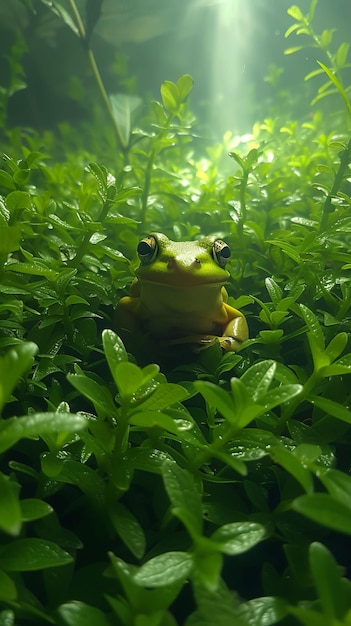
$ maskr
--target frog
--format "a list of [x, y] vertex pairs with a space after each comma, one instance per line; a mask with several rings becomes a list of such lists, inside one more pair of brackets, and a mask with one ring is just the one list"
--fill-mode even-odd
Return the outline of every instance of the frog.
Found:
[[139, 264], [135, 271], [135, 279], [131, 285], [129, 295], [121, 298], [116, 306], [115, 323], [117, 332], [147, 335], [153, 346], [170, 352], [177, 345], [185, 345], [193, 352], [199, 352], [208, 348], [218, 342], [224, 352], [236, 352], [249, 337], [246, 317], [238, 310], [228, 304], [228, 294], [224, 286], [230, 275], [226, 267], [231, 255], [229, 246], [215, 235], [192, 241], [171, 241], [164, 233], [152, 232], [138, 242], [137, 249]]

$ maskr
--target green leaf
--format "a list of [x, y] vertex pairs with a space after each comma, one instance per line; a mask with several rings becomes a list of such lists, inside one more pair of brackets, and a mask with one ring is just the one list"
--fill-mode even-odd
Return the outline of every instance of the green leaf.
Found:
[[22, 521], [25, 522], [36, 520], [44, 517], [52, 513], [53, 509], [49, 504], [42, 500], [35, 498], [29, 498], [20, 501], [20, 506], [22, 517]]
[[117, 334], [113, 331], [109, 329], [105, 329], [102, 334], [102, 339], [104, 352], [112, 375], [117, 365], [121, 362], [128, 361], [128, 356], [122, 341]]
[[22, 234], [21, 230], [19, 226], [11, 226], [5, 225], [0, 227], [0, 254], [6, 257], [9, 253], [14, 251], [19, 250], [21, 242]]
[[16, 272], [22, 274], [27, 274], [35, 276], [40, 276], [45, 278], [50, 281], [54, 281], [58, 278], [58, 273], [54, 270], [48, 267], [42, 262], [34, 261], [36, 262], [30, 263], [23, 262], [17, 263], [13, 263], [7, 268], [11, 271]]
[[330, 622], [329, 619], [326, 623], [326, 618], [321, 612], [304, 607], [302, 608], [294, 606], [289, 607], [289, 612], [299, 621], [306, 626], [330, 626]]
[[181, 468], [174, 462], [165, 461], [162, 466], [162, 474], [166, 490], [172, 504], [172, 511], [184, 524], [191, 535], [195, 537], [201, 535], [202, 525], [202, 511], [201, 498], [193, 477], [188, 471]]
[[185, 74], [178, 79], [177, 84], [180, 102], [185, 102], [190, 92], [193, 87], [194, 82], [191, 76], [187, 74]]
[[240, 380], [245, 386], [247, 392], [254, 402], [259, 401], [261, 397], [267, 390], [273, 380], [276, 369], [276, 363], [270, 359], [265, 361], [262, 361], [251, 366], [242, 376]]
[[132, 119], [132, 114], [139, 108], [142, 103], [142, 99], [138, 96], [125, 94], [110, 94], [109, 98], [111, 105], [115, 122], [117, 126], [120, 139], [123, 147], [127, 147], [129, 143], [130, 139]]
[[332, 363], [337, 357], [338, 358], [345, 348], [347, 344], [348, 340], [348, 336], [346, 332], [342, 332], [337, 334], [330, 342], [325, 350], [325, 351], [329, 358]]
[[[175, 404], [184, 400], [189, 395], [187, 390], [183, 387], [174, 383], [163, 383], [157, 387], [154, 392], [141, 403], [140, 406], [143, 410], [145, 409], [160, 410], [165, 409]], [[155, 369], [152, 373], [155, 375], [157, 372]], [[148, 381], [143, 380], [143, 384]], [[148, 366], [152, 368], [157, 366]]]
[[0, 424], [0, 452], [7, 450], [22, 438], [30, 438], [50, 434], [55, 434], [61, 431], [65, 431], [68, 433], [75, 433], [87, 427], [87, 421], [83, 416], [67, 413], [49, 413], [36, 413], [18, 418], [11, 418]]
[[[10, 350], [2, 357], [0, 357], [0, 413], [5, 404], [10, 396], [20, 377], [30, 368], [34, 361], [34, 357], [38, 349], [38, 347], [33, 342], [24, 342]], [[0, 452], [1, 450], [1, 442], [0, 444]]]
[[323, 350], [325, 345], [324, 335], [321, 327], [317, 317], [306, 305], [300, 304], [299, 307], [301, 311], [304, 320], [310, 332], [314, 338], [317, 345], [320, 350]]
[[311, 473], [305, 466], [304, 461], [296, 456], [281, 444], [273, 444], [268, 451], [273, 460], [278, 463], [298, 481], [307, 493], [312, 493], [313, 489], [313, 481]]
[[296, 20], [298, 21], [302, 21], [304, 20], [304, 16], [301, 10], [298, 6], [294, 5], [287, 9], [287, 13]]
[[336, 620], [342, 620], [349, 606], [345, 594], [345, 589], [342, 584], [340, 571], [339, 567], [330, 553], [322, 544], [315, 542], [310, 545], [309, 556], [310, 566], [320, 602], [324, 615], [328, 617], [331, 621]]
[[263, 408], [265, 412], [288, 401], [297, 396], [302, 392], [304, 386], [297, 384], [289, 384], [285, 385], [281, 385], [269, 391], [259, 398], [259, 403]]
[[64, 460], [61, 464], [61, 468], [55, 479], [58, 481], [75, 485], [84, 493], [96, 504], [99, 506], [105, 505], [105, 495], [106, 487], [104, 479], [100, 476], [98, 472], [90, 467], [74, 460]]
[[15, 623], [15, 615], [13, 611], [11, 610], [5, 610], [0, 612], [0, 626], [16, 626]]
[[13, 191], [7, 195], [6, 200], [6, 204], [11, 213], [19, 209], [27, 208], [27, 209], [31, 208], [31, 200], [30, 196], [27, 192], [21, 191]]
[[178, 88], [173, 82], [166, 80], [161, 85], [160, 91], [161, 91], [162, 102], [165, 109], [171, 113], [175, 113], [178, 111], [180, 103], [180, 98]]
[[86, 171], [90, 172], [97, 182], [99, 194], [103, 202], [107, 201], [108, 181], [108, 174], [107, 169], [103, 166], [101, 166], [94, 162], [90, 162], [88, 166], [86, 166]]
[[264, 527], [260, 524], [252, 522], [235, 522], [220, 527], [212, 534], [211, 539], [218, 543], [221, 552], [230, 555], [240, 554], [246, 551], [264, 539], [266, 533]]
[[50, 10], [54, 13], [69, 27], [72, 32], [79, 37], [80, 35], [79, 31], [69, 12], [64, 8], [58, 0], [42, 0], [42, 2], [48, 6]]
[[119, 502], [113, 502], [109, 508], [109, 513], [113, 526], [125, 544], [136, 558], [141, 559], [144, 554], [146, 542], [144, 533], [141, 526], [135, 517], [124, 505]]
[[340, 69], [344, 67], [346, 62], [349, 50], [349, 44], [346, 42], [342, 42], [339, 47], [336, 53], [335, 57], [335, 61], [336, 67], [340, 68]]
[[133, 363], [125, 361], [118, 363], [113, 372], [116, 385], [122, 398], [130, 398], [135, 393], [136, 393], [143, 383], [143, 376], [141, 368]]
[[308, 399], [311, 403], [319, 408], [324, 411], [327, 415], [331, 415], [344, 422], [351, 424], [351, 411], [339, 403], [324, 397], [309, 394]]
[[311, 1], [308, 13], [308, 22], [311, 23], [314, 17], [315, 11], [315, 9], [318, 3], [318, 0], [311, 0]]
[[198, 608], [185, 622], [185, 626], [214, 626], [214, 615], [216, 626], [249, 626], [249, 622], [239, 617], [239, 603], [235, 594], [225, 586], [224, 582], [221, 579], [216, 589], [209, 590], [202, 582], [200, 578], [195, 575], [192, 581], [196, 603]]
[[288, 614], [288, 606], [283, 598], [275, 597], [258, 597], [241, 604], [238, 609], [239, 617], [243, 619], [248, 626], [268, 626], [280, 622]]
[[161, 587], [180, 581], [185, 581], [188, 577], [193, 567], [193, 557], [189, 554], [185, 552], [167, 552], [151, 559], [142, 565], [134, 577], [134, 580], [138, 585], [152, 588]]
[[0, 529], [11, 535], [16, 536], [20, 533], [22, 518], [19, 500], [19, 491], [20, 487], [18, 483], [1, 473], [0, 474]]
[[235, 152], [229, 152], [229, 154], [230, 158], [234, 159], [243, 170], [245, 170], [245, 164], [243, 159], [240, 154], [239, 154]]
[[[16, 586], [14, 582], [5, 572], [0, 570], [0, 601], [10, 602], [16, 599], [17, 593]], [[1, 612], [0, 615], [0, 626], [2, 625], [1, 618]], [[9, 625], [14, 622], [8, 622]], [[5, 622], [2, 624], [5, 626]]]
[[331, 376], [346, 374], [351, 374], [351, 353], [348, 353], [329, 366], [324, 367], [321, 372], [322, 375], [326, 377]]
[[230, 395], [218, 386], [206, 381], [196, 381], [194, 384], [195, 389], [199, 391], [209, 405], [217, 409], [220, 414], [232, 424], [235, 419], [234, 405], [232, 401]]
[[307, 517], [317, 523], [332, 529], [346, 534], [351, 536], [350, 513], [350, 507], [336, 500], [328, 494], [314, 493], [303, 495], [293, 501], [292, 508], [299, 513]]
[[259, 336], [260, 336], [265, 344], [275, 344], [279, 343], [285, 332], [281, 329], [277, 329], [275, 330], [264, 330], [259, 332]]
[[109, 416], [112, 416], [116, 414], [116, 408], [111, 394], [107, 388], [100, 385], [94, 380], [83, 374], [68, 374], [67, 377], [68, 381], [81, 393], [91, 401], [97, 408], [101, 410]]
[[[301, 265], [301, 260], [300, 255], [296, 247], [293, 246], [285, 241], [279, 240], [273, 239], [275, 240], [266, 240], [266, 242], [281, 249], [287, 256], [294, 260], [297, 264]], [[286, 50], [284, 54], [289, 54], [294, 51], [301, 49], [302, 48], [293, 48], [295, 49]]]
[[70, 554], [63, 550], [56, 544], [51, 541], [35, 538], [26, 538], [16, 540], [0, 547], [0, 567], [7, 571], [14, 571], [19, 572], [40, 570], [68, 564], [73, 560]]
[[100, 609], [80, 601], [70, 601], [58, 607], [57, 612], [61, 619], [60, 624], [67, 626], [110, 626], [110, 621]]
[[274, 280], [273, 278], [267, 277], [265, 280], [265, 285], [268, 292], [270, 296], [271, 300], [275, 307], [277, 307], [283, 297], [283, 294], [281, 289], [278, 285]]
[[329, 79], [334, 85], [340, 94], [346, 106], [348, 112], [351, 117], [351, 105], [347, 94], [344, 88], [336, 76], [331, 69], [330, 69], [320, 61], [317, 60], [317, 62], [327, 75]]
[[289, 36], [299, 28], [299, 24], [295, 23], [296, 24], [293, 24], [286, 30], [284, 34], [285, 38], [289, 37]]
[[182, 432], [192, 429], [193, 425], [193, 421], [182, 419], [174, 419], [165, 413], [155, 410], [145, 411], [141, 410], [132, 414], [128, 421], [130, 425], [139, 426], [143, 428], [152, 428], [157, 427], [179, 436], [181, 438]]
[[3, 170], [0, 170], [0, 187], [3, 188], [13, 190], [15, 189], [15, 184], [14, 184], [12, 176], [7, 172]]
[[351, 509], [351, 477], [344, 472], [334, 469], [321, 470], [316, 473], [318, 477], [332, 497]]

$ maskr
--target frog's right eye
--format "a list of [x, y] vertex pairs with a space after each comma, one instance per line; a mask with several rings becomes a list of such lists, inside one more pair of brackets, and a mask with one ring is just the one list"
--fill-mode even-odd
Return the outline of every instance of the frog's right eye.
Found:
[[150, 235], [140, 241], [137, 247], [137, 251], [141, 264], [144, 265], [150, 264], [154, 259], [157, 254], [158, 250], [158, 245], [156, 240], [154, 236]]

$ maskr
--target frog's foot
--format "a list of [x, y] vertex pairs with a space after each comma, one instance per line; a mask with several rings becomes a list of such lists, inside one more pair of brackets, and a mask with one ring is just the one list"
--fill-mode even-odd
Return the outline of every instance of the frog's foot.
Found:
[[230, 336], [202, 335], [193, 334], [178, 338], [165, 340], [159, 343], [163, 348], [172, 346], [188, 344], [192, 344], [190, 349], [194, 352], [198, 353], [214, 345], [218, 341], [221, 347], [225, 351], [237, 351], [241, 346], [241, 341]]
[[160, 341], [159, 345], [163, 348], [180, 345], [191, 344], [191, 350], [195, 352], [199, 352], [213, 345], [220, 338], [216, 336], [212, 335], [206, 335], [192, 334], [181, 337], [170, 339]]
[[221, 336], [223, 337], [218, 337], [218, 339], [222, 349], [225, 351], [231, 352], [235, 352], [239, 350], [243, 342], [242, 341], [230, 336]]
[[199, 343], [193, 347], [193, 351], [197, 353], [204, 350], [213, 345], [217, 342], [219, 342], [220, 346], [223, 350], [227, 352], [235, 352], [239, 350], [243, 341], [238, 340], [233, 337], [229, 336], [205, 335], [207, 336], [201, 336], [201, 341], [197, 342]]

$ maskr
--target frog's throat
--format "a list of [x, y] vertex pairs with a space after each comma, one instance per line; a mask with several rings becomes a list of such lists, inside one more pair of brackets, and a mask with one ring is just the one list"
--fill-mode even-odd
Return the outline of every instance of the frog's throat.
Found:
[[221, 281], [212, 281], [198, 282], [200, 281], [192, 282], [186, 282], [186, 280], [179, 284], [174, 284], [170, 282], [155, 280], [144, 279], [139, 279], [141, 284], [156, 286], [161, 288], [163, 287], [169, 289], [179, 290], [200, 288], [202, 289], [207, 287], [210, 288], [218, 287], [219, 288], [223, 286], [228, 281], [219, 280]]

